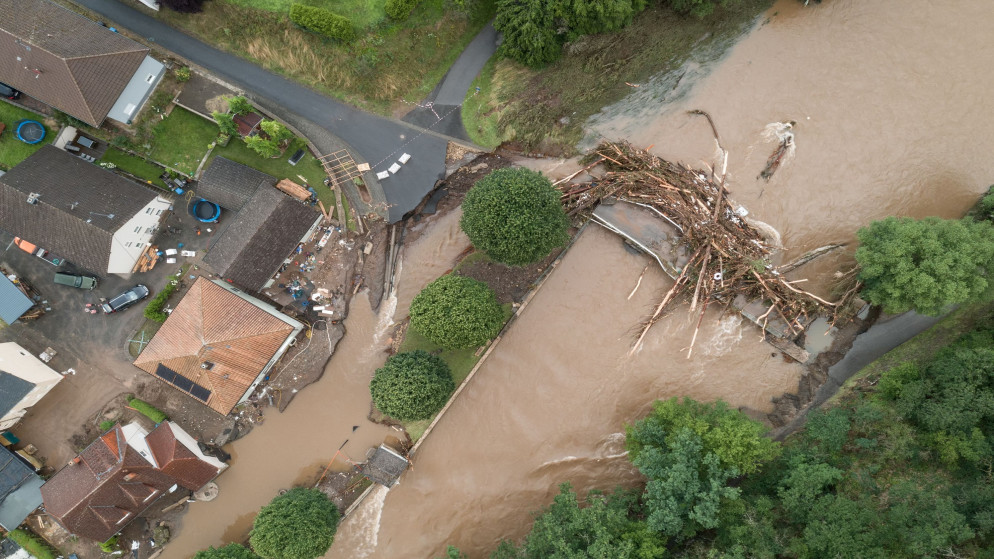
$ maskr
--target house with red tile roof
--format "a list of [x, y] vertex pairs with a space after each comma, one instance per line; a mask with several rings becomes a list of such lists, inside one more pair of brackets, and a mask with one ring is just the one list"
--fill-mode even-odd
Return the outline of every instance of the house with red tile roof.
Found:
[[159, 498], [181, 488], [196, 492], [228, 466], [215, 458], [205, 455], [192, 437], [176, 424], [167, 421], [159, 424], [150, 434], [136, 422], [125, 426], [116, 425], [92, 443], [45, 483], [41, 488], [44, 510], [70, 532], [78, 536], [102, 542], [119, 532], [131, 521], [140, 516]]
[[234, 407], [248, 398], [294, 341], [303, 328], [303, 324], [281, 313], [271, 306], [224, 282], [199, 277], [134, 362], [137, 367], [221, 414], [227, 415]]

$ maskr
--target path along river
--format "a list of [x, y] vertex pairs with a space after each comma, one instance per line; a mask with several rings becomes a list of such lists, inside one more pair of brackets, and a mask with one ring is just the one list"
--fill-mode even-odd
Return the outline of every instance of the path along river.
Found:
[[[794, 0], [782, 0], [767, 15], [768, 21], [744, 38], [717, 64], [692, 63], [679, 73], [641, 84], [630, 98], [591, 120], [592, 134], [654, 146], [656, 153], [696, 165], [714, 158], [714, 145], [705, 120], [685, 116], [686, 109], [703, 108], [713, 115], [731, 156], [729, 181], [734, 197], [757, 217], [779, 229], [791, 254], [832, 241], [851, 240], [857, 228], [887, 214], [959, 216], [994, 178], [994, 115], [982, 102], [994, 86], [994, 75], [984, 70], [994, 58], [994, 12], [985, 0], [828, 1], [807, 7]], [[670, 282], [651, 266], [636, 296], [626, 299], [648, 259], [626, 252], [614, 236], [589, 226], [415, 457], [415, 466], [392, 491], [377, 490], [341, 527], [329, 557], [431, 558], [451, 543], [480, 559], [503, 537], [517, 538], [527, 532], [531, 512], [549, 503], [558, 483], [570, 480], [581, 490], [633, 482], [636, 478], [623, 455], [623, 425], [645, 414], [654, 399], [682, 395], [706, 399], [721, 397], [738, 406], [767, 412], [770, 398], [794, 387], [801, 370], [772, 355], [755, 328], [734, 317], [707, 321], [692, 361], [680, 352], [689, 342], [688, 317], [679, 311], [655, 328], [640, 353], [628, 358], [631, 331]], [[284, 415], [272, 414], [258, 431], [232, 445], [235, 467], [219, 479], [221, 494], [217, 501], [192, 505], [177, 539], [166, 547], [165, 559], [187, 557], [205, 546], [243, 539], [254, 513], [280, 489], [315, 474], [347, 438], [346, 451], [357, 455], [392, 433], [365, 421], [368, 402], [364, 385], [384, 357], [386, 324], [403, 317], [412, 294], [446, 270], [466, 243], [449, 216], [405, 252], [398, 297], [374, 317], [362, 295], [353, 302], [347, 334], [323, 379], [303, 392]], [[761, 137], [767, 123], [796, 120], [796, 154], [768, 183], [755, 179], [775, 145]], [[808, 272], [832, 270], [844, 256]]]
[[[994, 89], [994, 74], [983, 70], [994, 60], [994, 12], [985, 0], [940, 2], [832, 0], [806, 7], [797, 0], [781, 0], [768, 12], [764, 22], [715, 64], [692, 63], [678, 73], [642, 84], [632, 97], [591, 120], [592, 135], [626, 139], [695, 166], [714, 159], [714, 144], [706, 120], [684, 114], [692, 108], [710, 111], [730, 152], [729, 179], [734, 197], [757, 217], [779, 229], [792, 255], [831, 241], [851, 241], [857, 228], [885, 215], [960, 216], [994, 178], [994, 115], [984, 101]], [[629, 254], [605, 231], [588, 229], [419, 451], [413, 468], [392, 491], [379, 491], [343, 524], [329, 557], [427, 558], [440, 555], [448, 542], [477, 558], [485, 557], [501, 537], [519, 538], [528, 530], [531, 512], [549, 503], [559, 482], [569, 480], [582, 490], [632, 481], [635, 477], [623, 456], [622, 426], [646, 413], [652, 400], [677, 395], [725, 399], [734, 404], [767, 411], [770, 397], [794, 388], [799, 369], [773, 357], [752, 326], [741, 325], [736, 317], [712, 322], [691, 362], [680, 353], [689, 338], [686, 316], [679, 311], [657, 328], [640, 354], [627, 359], [631, 329], [669, 282], [653, 269], [632, 301], [626, 299], [647, 259]], [[776, 145], [761, 136], [768, 123], [796, 120], [796, 155], [768, 182], [755, 179]], [[807, 271], [814, 274], [832, 269], [848, 257], [843, 255]]]

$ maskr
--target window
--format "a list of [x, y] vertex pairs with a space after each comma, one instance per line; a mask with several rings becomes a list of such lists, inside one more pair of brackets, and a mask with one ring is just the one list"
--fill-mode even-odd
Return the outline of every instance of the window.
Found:
[[116, 523], [119, 525], [126, 521], [132, 514], [133, 513], [129, 512], [126, 514]]
[[161, 492], [157, 489], [145, 498], [143, 502], [147, 502], [148, 501], [160, 493]]
[[141, 226], [137, 226], [134, 231], [135, 233], [139, 233], [141, 230]]
[[126, 247], [130, 248], [132, 245], [132, 243], [131, 242], [127, 242], [126, 245]]
[[153, 208], [149, 207], [151, 208], [147, 208], [146, 213], [147, 214], [151, 214], [151, 213], [153, 209]]
[[155, 214], [157, 216], [161, 214], [162, 210], [160, 209], [161, 210], [157, 210]]

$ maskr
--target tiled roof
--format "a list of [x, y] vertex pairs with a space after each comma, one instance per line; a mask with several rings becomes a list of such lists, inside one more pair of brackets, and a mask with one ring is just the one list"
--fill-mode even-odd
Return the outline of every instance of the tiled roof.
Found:
[[148, 53], [149, 49], [82, 16], [47, 0], [0, 0], [0, 80], [49, 105], [94, 126], [100, 125], [129, 82]]
[[285, 195], [274, 188], [265, 187], [259, 189], [237, 215], [219, 234], [203, 260], [218, 274], [251, 291], [260, 291], [321, 216], [315, 209]]
[[[287, 318], [283, 320], [215, 283], [200, 277], [191, 287], [134, 363], [139, 368], [158, 378], [157, 371], [170, 371], [210, 391], [206, 405], [223, 415], [229, 413], [259, 376], [295, 329], [294, 322]], [[211, 368], [202, 368], [203, 363], [211, 363]]]
[[126, 442], [120, 426], [116, 425], [84, 450], [79, 456], [49, 479], [41, 488], [45, 511], [53, 516], [71, 533], [98, 541], [104, 541], [138, 516], [175, 483], [171, 477], [159, 471]]
[[175, 438], [171, 425], [167, 422], [162, 422], [146, 437], [146, 441], [151, 450], [159, 469], [173, 478], [182, 486], [192, 491], [197, 491], [218, 475], [218, 469], [211, 465], [201, 460]]
[[277, 182], [276, 178], [247, 166], [222, 157], [216, 157], [204, 173], [198, 183], [196, 190], [197, 195], [218, 204], [227, 210], [238, 212], [260, 187], [273, 185]]
[[[109, 263], [113, 233], [158, 196], [156, 192], [49, 145], [42, 148], [0, 177], [0, 227], [98, 274], [106, 273]], [[27, 199], [32, 192], [40, 195], [36, 204], [28, 204]]]

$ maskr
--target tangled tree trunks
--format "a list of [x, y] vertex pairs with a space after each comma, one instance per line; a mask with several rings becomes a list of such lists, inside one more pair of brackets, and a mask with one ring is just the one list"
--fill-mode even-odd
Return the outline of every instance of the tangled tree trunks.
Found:
[[[784, 272], [772, 264], [770, 258], [775, 249], [730, 201], [724, 183], [727, 153], [719, 142], [724, 161], [717, 163], [713, 171], [705, 172], [667, 161], [625, 143], [603, 143], [588, 158], [590, 162], [603, 162], [608, 172], [593, 184], [561, 185], [563, 202], [570, 216], [589, 210], [602, 199], [612, 197], [651, 206], [680, 228], [688, 259], [674, 285], [642, 327], [632, 350], [637, 350], [648, 331], [679, 294], [687, 294], [691, 299], [691, 310], [703, 314], [709, 303], [716, 300], [726, 306], [742, 295], [746, 301], [763, 300], [767, 309], [765, 320], [782, 319], [790, 335], [801, 333], [810, 316], [820, 311], [832, 315], [848, 301], [831, 302], [799, 288], [782, 276]], [[694, 111], [707, 117], [717, 138], [717, 131], [706, 112]], [[847, 300], [856, 295], [854, 291], [847, 294]]]

